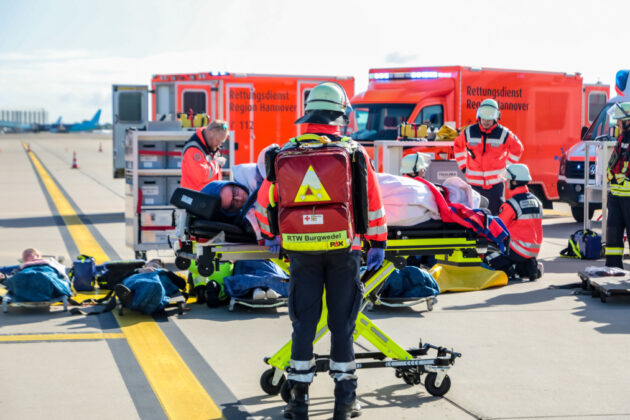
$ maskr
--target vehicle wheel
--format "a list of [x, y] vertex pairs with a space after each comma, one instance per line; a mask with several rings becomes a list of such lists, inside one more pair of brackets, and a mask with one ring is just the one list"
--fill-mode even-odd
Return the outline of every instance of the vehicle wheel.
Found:
[[291, 399], [291, 390], [289, 385], [289, 381], [285, 381], [283, 380], [280, 390], [280, 395], [284, 402], [288, 403]]
[[175, 262], [176, 267], [180, 269], [181, 270], [187, 270], [190, 266], [191, 261], [187, 259], [182, 257], [176, 257]]
[[282, 385], [286, 382], [284, 374], [282, 376], [278, 384], [274, 385], [272, 383], [273, 375], [274, 377], [275, 368], [271, 368], [262, 373], [260, 380], [260, 386], [264, 392], [270, 395], [277, 395], [281, 390]]
[[447, 393], [450, 388], [451, 384], [450, 379], [448, 375], [445, 376], [440, 386], [438, 387], [435, 385], [437, 377], [437, 373], [433, 372], [426, 375], [425, 382], [425, 387], [427, 391], [432, 395], [438, 397], [442, 396]]
[[[582, 206], [572, 206], [571, 209], [571, 213], [575, 221], [579, 223], [583, 223], [584, 221], [584, 207]], [[593, 217], [595, 210], [591, 205], [589, 208], [589, 221]]]

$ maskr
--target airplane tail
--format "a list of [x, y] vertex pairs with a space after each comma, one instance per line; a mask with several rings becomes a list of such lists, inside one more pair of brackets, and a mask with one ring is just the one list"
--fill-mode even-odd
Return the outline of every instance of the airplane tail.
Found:
[[99, 122], [101, 113], [101, 109], [98, 109], [96, 113], [93, 118], [92, 117], [91, 123], [96, 124]]
[[57, 126], [59, 126], [61, 123], [62, 117], [60, 116], [54, 125]]

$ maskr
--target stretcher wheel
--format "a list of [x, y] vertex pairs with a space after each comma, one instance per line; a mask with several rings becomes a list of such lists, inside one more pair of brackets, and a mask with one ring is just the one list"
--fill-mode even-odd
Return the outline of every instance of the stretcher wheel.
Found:
[[291, 389], [289, 385], [289, 381], [283, 381], [280, 391], [281, 398], [282, 398], [284, 402], [288, 403], [291, 399]]
[[438, 397], [442, 396], [446, 394], [450, 388], [451, 384], [449, 376], [447, 375], [443, 378], [442, 382], [439, 387], [436, 386], [437, 374], [438, 373], [432, 372], [428, 373], [425, 379], [425, 387], [427, 391], [432, 395]]
[[281, 392], [281, 388], [286, 381], [284, 374], [282, 376], [278, 384], [274, 385], [272, 383], [273, 375], [274, 377], [275, 368], [270, 368], [264, 372], [261, 376], [260, 381], [260, 386], [264, 392], [270, 395], [276, 395]]
[[185, 258], [181, 257], [176, 257], [175, 262], [176, 267], [180, 269], [181, 270], [186, 270], [190, 267], [191, 261]]
[[213, 274], [215, 268], [211, 265], [213, 264], [207, 265], [206, 265], [198, 263], [197, 266], [199, 274], [205, 277], [208, 277]]
[[607, 298], [606, 294], [602, 293], [600, 293], [600, 299], [602, 303], [606, 303], [607, 299]]

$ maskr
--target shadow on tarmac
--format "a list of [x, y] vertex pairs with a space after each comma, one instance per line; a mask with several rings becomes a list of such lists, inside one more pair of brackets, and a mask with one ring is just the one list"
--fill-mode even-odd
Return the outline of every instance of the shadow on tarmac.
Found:
[[[44, 217], [38, 217], [16, 218], [0, 219], [0, 227], [9, 228], [31, 228], [38, 227], [61, 226], [67, 225], [66, 223], [61, 217], [49, 216]], [[107, 213], [85, 214], [81, 214], [82, 219], [81, 224], [94, 224], [124, 223], [124, 213], [120, 212], [121, 213]]]

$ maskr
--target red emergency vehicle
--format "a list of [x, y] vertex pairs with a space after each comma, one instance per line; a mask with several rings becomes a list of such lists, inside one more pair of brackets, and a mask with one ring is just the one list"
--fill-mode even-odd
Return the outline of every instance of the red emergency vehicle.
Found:
[[520, 162], [528, 165], [533, 176], [532, 191], [542, 200], [546, 207], [551, 207], [551, 200], [558, 200], [557, 180], [559, 161], [562, 153], [580, 140], [581, 127], [589, 124], [606, 102], [610, 88], [604, 84], [585, 85], [580, 74], [534, 71], [447, 66], [440, 67], [382, 68], [369, 70], [369, 88], [351, 99], [354, 110], [353, 127], [353, 137], [366, 145], [375, 140], [395, 140], [398, 134], [397, 127], [402, 123], [419, 124], [429, 121], [434, 128], [440, 128], [445, 122], [460, 129], [475, 122], [477, 108], [485, 98], [497, 99], [501, 112], [500, 123], [508, 128], [517, 135], [526, 148]]
[[294, 121], [303, 115], [306, 98], [313, 87], [324, 81], [333, 81], [339, 83], [346, 91], [350, 98], [354, 93], [354, 77], [277, 75], [215, 72], [201, 73], [155, 75], [152, 79], [152, 88], [155, 93], [152, 98], [153, 120], [170, 119], [181, 114], [207, 114], [210, 120], [223, 119], [227, 121], [235, 143], [235, 164], [255, 162], [260, 151], [269, 144], [276, 143], [283, 144], [290, 138], [300, 134], [298, 126], [294, 125]]

